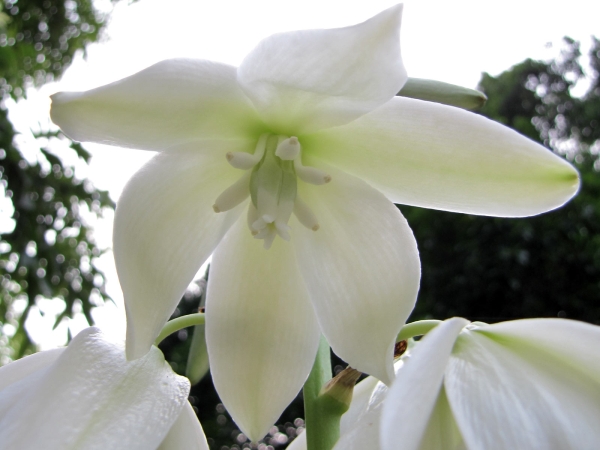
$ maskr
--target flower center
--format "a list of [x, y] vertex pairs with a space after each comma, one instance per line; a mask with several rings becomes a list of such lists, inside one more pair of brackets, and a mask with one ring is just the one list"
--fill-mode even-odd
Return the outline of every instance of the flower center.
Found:
[[310, 184], [320, 185], [331, 181], [331, 177], [319, 169], [302, 165], [301, 158], [301, 146], [297, 137], [268, 134], [260, 135], [254, 154], [242, 152], [230, 152], [225, 156], [231, 166], [247, 171], [238, 181], [228, 188], [216, 199], [213, 209], [217, 213], [230, 210], [250, 196], [251, 200], [248, 210], [247, 220], [250, 231], [255, 238], [264, 240], [264, 248], [269, 249], [277, 235], [286, 240], [290, 240], [288, 221], [293, 213], [301, 224], [315, 232], [320, 228], [315, 216], [308, 206], [299, 197], [297, 191], [297, 179]]

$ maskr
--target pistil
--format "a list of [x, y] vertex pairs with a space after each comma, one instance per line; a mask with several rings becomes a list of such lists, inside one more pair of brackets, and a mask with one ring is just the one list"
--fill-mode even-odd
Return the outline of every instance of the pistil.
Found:
[[321, 185], [331, 181], [331, 177], [321, 170], [303, 165], [301, 161], [301, 144], [296, 136], [289, 137], [280, 135], [262, 134], [258, 140], [254, 154], [242, 152], [228, 152], [225, 157], [232, 167], [247, 171], [244, 175], [217, 198], [213, 207], [216, 213], [230, 210], [251, 196], [247, 217], [248, 226], [252, 235], [257, 239], [263, 239], [263, 246], [268, 250], [277, 236], [289, 242], [291, 227], [287, 224], [293, 212], [302, 225], [314, 231], [319, 229], [317, 218], [306, 203], [299, 198], [297, 192], [297, 179], [313, 185]]

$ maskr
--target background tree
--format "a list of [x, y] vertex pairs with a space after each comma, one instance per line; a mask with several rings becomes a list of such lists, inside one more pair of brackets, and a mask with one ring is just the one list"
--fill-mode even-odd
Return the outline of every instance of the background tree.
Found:
[[[526, 60], [496, 77], [484, 73], [479, 87], [489, 98], [481, 113], [514, 129], [565, 156], [580, 170], [582, 181], [581, 193], [564, 207], [540, 216], [522, 219], [501, 219], [450, 213], [404, 206], [400, 207], [414, 231], [420, 250], [423, 273], [418, 303], [410, 320], [429, 318], [444, 319], [455, 315], [490, 322], [529, 317], [566, 317], [600, 324], [600, 181], [598, 155], [600, 151], [600, 41], [594, 38], [590, 58], [590, 69], [585, 75], [580, 63], [579, 43], [565, 37], [563, 49], [555, 60], [548, 62]], [[211, 448], [221, 450], [249, 448], [220, 402], [210, 379], [208, 375], [191, 390], [191, 400], [205, 429]], [[303, 417], [302, 399], [300, 394], [281, 417], [279, 423], [264, 440], [274, 448], [284, 448], [303, 424], [298, 418]], [[180, 373], [184, 375], [193, 328], [171, 336], [160, 344], [167, 358]], [[198, 308], [199, 295], [190, 293], [180, 304], [174, 316], [191, 313]], [[587, 92], [581, 97], [572, 96], [571, 89], [580, 81], [589, 82]], [[340, 361], [334, 357], [334, 364], [341, 368]]]
[[25, 320], [36, 301], [43, 298], [64, 300], [65, 308], [56, 318], [55, 325], [80, 310], [92, 324], [91, 308], [106, 299], [104, 276], [94, 266], [93, 261], [100, 253], [83, 218], [85, 210], [98, 217], [104, 208], [112, 208], [113, 204], [106, 192], [96, 190], [91, 184], [75, 178], [73, 167], [64, 163], [62, 157], [68, 151], [74, 152], [87, 164], [91, 155], [79, 145], [71, 142], [59, 132], [37, 132], [37, 157], [26, 159], [15, 143], [16, 132], [8, 116], [6, 101], [23, 99], [28, 88], [38, 86], [59, 77], [69, 65], [77, 52], [85, 52], [85, 46], [99, 39], [105, 17], [95, 9], [91, 0], [4, 0], [0, 15], [0, 152], [1, 193], [12, 203], [14, 229], [0, 236], [0, 365], [36, 350], [24, 327]]

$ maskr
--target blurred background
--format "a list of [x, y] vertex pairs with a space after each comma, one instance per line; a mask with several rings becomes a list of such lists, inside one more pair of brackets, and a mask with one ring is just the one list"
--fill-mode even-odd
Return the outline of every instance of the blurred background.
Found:
[[[73, 143], [48, 121], [48, 95], [59, 90], [86, 89], [121, 78], [162, 59], [177, 56], [201, 57], [237, 65], [259, 39], [280, 30], [342, 26], [358, 23], [394, 3], [381, 0], [349, 10], [343, 2], [251, 2], [208, 6], [189, 0], [157, 1], [3, 0], [0, 19], [0, 366], [35, 351], [63, 345], [82, 328], [95, 323], [116, 336], [122, 336], [124, 325], [122, 299], [112, 261], [110, 234], [114, 205], [127, 179], [153, 154], [144, 152]], [[530, 317], [562, 317], [600, 324], [600, 42], [593, 18], [600, 17], [600, 6], [593, 2], [572, 2], [560, 11], [551, 10], [542, 2], [502, 2], [502, 8], [490, 9], [474, 1], [441, 2], [424, 1], [406, 4], [402, 34], [404, 59], [410, 76], [435, 79], [482, 90], [489, 100], [479, 112], [545, 145], [573, 163], [581, 173], [583, 187], [575, 199], [559, 210], [528, 219], [493, 219], [399, 206], [414, 231], [420, 249], [423, 272], [418, 303], [411, 320], [457, 316], [488, 322]], [[190, 398], [205, 428], [212, 449], [251, 447], [219, 402], [208, 372], [192, 390]], [[175, 371], [185, 374], [190, 345], [202, 348], [202, 328], [183, 330], [163, 341], [161, 347]], [[283, 448], [303, 427], [303, 403], [298, 397], [258, 448]], [[201, 272], [182, 300], [174, 316], [197, 311], [203, 294], [204, 276]], [[333, 358], [337, 371], [344, 367], [343, 361]], [[199, 378], [205, 368], [196, 367], [195, 377]]]

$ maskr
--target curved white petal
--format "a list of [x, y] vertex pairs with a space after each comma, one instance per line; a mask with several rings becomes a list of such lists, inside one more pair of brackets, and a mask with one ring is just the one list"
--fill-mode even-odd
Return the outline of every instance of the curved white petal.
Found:
[[107, 342], [98, 329], [88, 328], [75, 337], [68, 347], [52, 365], [31, 374], [0, 392], [0, 438], [3, 448], [19, 449], [42, 448], [46, 450], [91, 449], [144, 450], [158, 447], [179, 415], [188, 398], [189, 382], [184, 378], [176, 375], [165, 361], [161, 352], [154, 347], [144, 358], [131, 362], [126, 362], [123, 346]]
[[65, 349], [63, 348], [59, 348], [36, 353], [25, 357], [0, 367], [0, 391], [12, 384], [19, 381], [33, 373], [43, 369], [55, 362]]
[[298, 134], [347, 123], [385, 103], [397, 93], [408, 79], [401, 59], [399, 33], [403, 5], [397, 5], [360, 24], [346, 28], [323, 30], [307, 30], [276, 34], [265, 39], [245, 58], [238, 70], [238, 80], [243, 90], [253, 102], [263, 118], [277, 133]]
[[439, 405], [438, 400], [444, 376], [445, 368], [457, 337], [468, 321], [461, 318], [453, 318], [444, 322], [431, 331], [411, 350], [411, 354], [404, 359], [405, 365], [398, 371], [396, 379], [388, 393], [383, 409], [381, 428], [381, 436], [382, 450], [396, 450], [400, 447], [404, 450], [419, 450], [423, 441], [432, 427], [431, 419], [436, 417], [435, 407]]
[[443, 105], [406, 98], [394, 98], [385, 105], [345, 126], [301, 137], [304, 151], [315, 155], [329, 163], [366, 180], [396, 203], [457, 212], [504, 217], [530, 216], [559, 207], [575, 194], [579, 185], [578, 175], [575, 169], [559, 156], [508, 128], [474, 113]]
[[[522, 332], [520, 338], [512, 339], [509, 332], [521, 326], [537, 328], [532, 323], [516, 323], [503, 327], [505, 332], [495, 335], [492, 326], [469, 332], [463, 332], [458, 339], [446, 371], [445, 384], [451, 407], [468, 448], [502, 449], [529, 448], [555, 450], [570, 448], [577, 449], [596, 448], [600, 439], [600, 374], [589, 370], [596, 362], [586, 364], [585, 360], [596, 360], [600, 357], [598, 349], [599, 333], [566, 334], [567, 329], [576, 330], [577, 326], [562, 328], [557, 322], [555, 328], [564, 341], [556, 340], [550, 327], [542, 334]], [[569, 353], [571, 348], [586, 347], [591, 351], [586, 358], [581, 353], [572, 359]], [[579, 342], [591, 337], [595, 340], [580, 347]], [[543, 344], [547, 331], [549, 340]], [[581, 362], [585, 365], [579, 368], [576, 362]]]
[[186, 403], [182, 411], [165, 438], [157, 450], [210, 450], [204, 433], [200, 423], [194, 411], [189, 403]]
[[253, 239], [244, 220], [240, 219], [228, 233], [213, 255], [208, 285], [206, 309], [206, 337], [212, 376], [217, 392], [236, 423], [247, 436], [255, 441], [263, 437], [303, 386], [315, 359], [320, 333], [305, 287], [298, 270], [293, 247], [281, 239], [276, 239], [269, 251], [264, 249], [260, 240]]
[[129, 77], [86, 92], [60, 92], [52, 96], [51, 119], [71, 138], [78, 141], [90, 141], [119, 146], [151, 150], [160, 150], [196, 139], [222, 138], [226, 139], [247, 137], [249, 133], [260, 134], [260, 122], [254, 109], [237, 84], [235, 67], [203, 60], [181, 59], [172, 59], [160, 62]]
[[216, 214], [211, 207], [220, 193], [242, 176], [243, 172], [232, 168], [226, 162], [226, 151], [244, 151], [253, 146], [245, 141], [201, 141], [180, 146], [157, 155], [138, 171], [127, 184], [116, 208], [113, 237], [116, 266], [124, 296], [128, 322], [127, 337], [127, 358], [137, 358], [146, 353], [175, 308], [185, 290], [202, 264], [210, 255], [228, 229], [242, 211], [241, 206], [226, 213]]
[[370, 374], [389, 384], [393, 379], [393, 348], [397, 334], [412, 310], [416, 299], [420, 276], [420, 264], [415, 239], [406, 221], [395, 206], [381, 194], [362, 181], [342, 172], [327, 168], [333, 180], [326, 185], [316, 186], [300, 183], [299, 194], [312, 210], [321, 227], [316, 232], [295, 222], [292, 237], [301, 271], [309, 291], [322, 331], [335, 353], [356, 369]]

